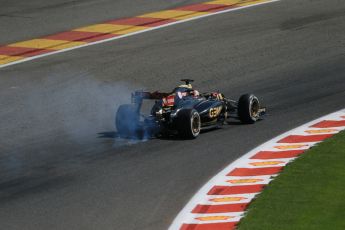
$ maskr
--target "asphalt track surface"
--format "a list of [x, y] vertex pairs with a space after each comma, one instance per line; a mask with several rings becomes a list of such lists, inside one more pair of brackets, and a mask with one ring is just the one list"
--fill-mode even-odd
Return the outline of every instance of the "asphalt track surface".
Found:
[[169, 9], [194, 3], [203, 2], [203, 0], [176, 0], [172, 1], [156, 0], [101, 0], [47, 0], [32, 0], [28, 1], [12, 0], [0, 0], [0, 33], [6, 35], [0, 37], [0, 44], [4, 44], [44, 36], [58, 32], [72, 29], [83, 26], [123, 17], [130, 17], [155, 11]]
[[[127, 38], [72, 51], [0, 69], [0, 217], [1, 229], [11, 230], [16, 229], [93, 229], [166, 229], [177, 214], [199, 188], [225, 166], [254, 147], [279, 134], [306, 122], [344, 107], [345, 85], [345, 2], [341, 0], [283, 0], [283, 1], [219, 15], [185, 23]], [[203, 91], [220, 90], [233, 99], [246, 92], [253, 92], [268, 106], [269, 114], [265, 120], [253, 125], [240, 125], [235, 122], [225, 128], [202, 134], [196, 140], [160, 139], [138, 142], [115, 139], [116, 131], [113, 124], [114, 111], [119, 104], [129, 101], [129, 92], [136, 88], [171, 90], [183, 76], [196, 79], [195, 87]], [[83, 20], [82, 16], [76, 22], [67, 17], [58, 22], [51, 21], [51, 27], [45, 33], [59, 32], [61, 25], [79, 24]], [[141, 11], [141, 6], [118, 1], [117, 7], [134, 14]], [[1, 42], [26, 39], [22, 32], [12, 32], [1, 36]], [[163, 9], [170, 4], [150, 0], [144, 9], [149, 10]], [[82, 8], [82, 15], [86, 12], [104, 12], [91, 4]], [[11, 12], [11, 7], [1, 7], [2, 15]], [[36, 37], [46, 31], [46, 26], [33, 33]], [[1, 19], [1, 31], [8, 29]], [[72, 11], [78, 13], [80, 8], [76, 6]], [[10, 24], [15, 28], [16, 23], [14, 18]], [[44, 7], [44, 1], [37, 5]], [[87, 16], [85, 25], [90, 22]]]

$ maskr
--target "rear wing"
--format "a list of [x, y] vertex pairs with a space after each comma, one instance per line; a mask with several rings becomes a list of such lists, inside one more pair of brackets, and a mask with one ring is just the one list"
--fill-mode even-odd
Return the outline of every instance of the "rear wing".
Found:
[[156, 92], [138, 91], [136, 91], [131, 94], [132, 103], [138, 104], [141, 104], [144, 99], [158, 100], [163, 99], [163, 98], [168, 96], [169, 94], [170, 93], [166, 93], [155, 91]]

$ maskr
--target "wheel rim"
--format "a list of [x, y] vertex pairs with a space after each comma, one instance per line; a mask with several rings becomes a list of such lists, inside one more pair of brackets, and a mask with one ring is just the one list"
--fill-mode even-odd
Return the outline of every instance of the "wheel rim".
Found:
[[259, 106], [259, 102], [255, 97], [251, 102], [250, 111], [250, 115], [251, 117], [256, 119], [258, 116], [260, 105]]
[[192, 131], [194, 135], [197, 135], [200, 131], [200, 117], [196, 114], [194, 114], [192, 118]]

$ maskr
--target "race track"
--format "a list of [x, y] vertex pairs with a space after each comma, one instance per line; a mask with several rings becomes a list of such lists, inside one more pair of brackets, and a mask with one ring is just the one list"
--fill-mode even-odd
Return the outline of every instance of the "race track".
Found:
[[[343, 108], [345, 95], [345, 2], [340, 0], [283, 0], [277, 2], [209, 17], [118, 40], [63, 53], [0, 69], [0, 217], [1, 229], [11, 230], [68, 229], [98, 230], [167, 229], [173, 219], [199, 188], [224, 167], [249, 150], [283, 132], [321, 116]], [[268, 108], [269, 113], [266, 119], [254, 125], [240, 125], [236, 122], [221, 129], [204, 133], [195, 140], [159, 139], [140, 142], [115, 139], [114, 112], [118, 105], [129, 101], [131, 91], [135, 89], [170, 91], [184, 77], [195, 79], [194, 87], [202, 91], [220, 90], [230, 98], [237, 99], [242, 93], [254, 92]], [[62, 31], [68, 29], [118, 17], [129, 16], [201, 1], [177, 1], [173, 4], [165, 1], [130, 1], [99, 1], [97, 5], [89, 1], [69, 1], [55, 0], [50, 2], [35, 0], [32, 4], [15, 6], [14, 1], [1, 1], [0, 43], [4, 44]], [[9, 17], [5, 15], [18, 15], [22, 17]], [[75, 14], [69, 14], [66, 7]]]

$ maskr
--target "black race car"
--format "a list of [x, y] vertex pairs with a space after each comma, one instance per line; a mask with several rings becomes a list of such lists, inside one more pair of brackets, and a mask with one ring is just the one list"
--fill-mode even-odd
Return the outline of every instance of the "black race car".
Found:
[[[201, 130], [221, 127], [231, 118], [235, 118], [246, 124], [250, 124], [254, 123], [264, 114], [266, 109], [261, 107], [258, 98], [252, 94], [243, 94], [238, 101], [231, 100], [225, 97], [222, 93], [216, 92], [200, 94], [198, 91], [193, 89], [191, 83], [194, 80], [188, 79], [181, 79], [185, 84], [178, 86], [171, 93], [135, 91], [132, 95], [132, 104], [125, 104], [120, 106], [117, 111], [116, 118], [116, 124], [118, 135], [122, 137], [141, 138], [145, 137], [178, 135], [182, 138], [187, 139], [197, 138]], [[145, 115], [141, 114], [141, 108], [144, 99], [149, 99], [156, 100], [149, 115]]]

